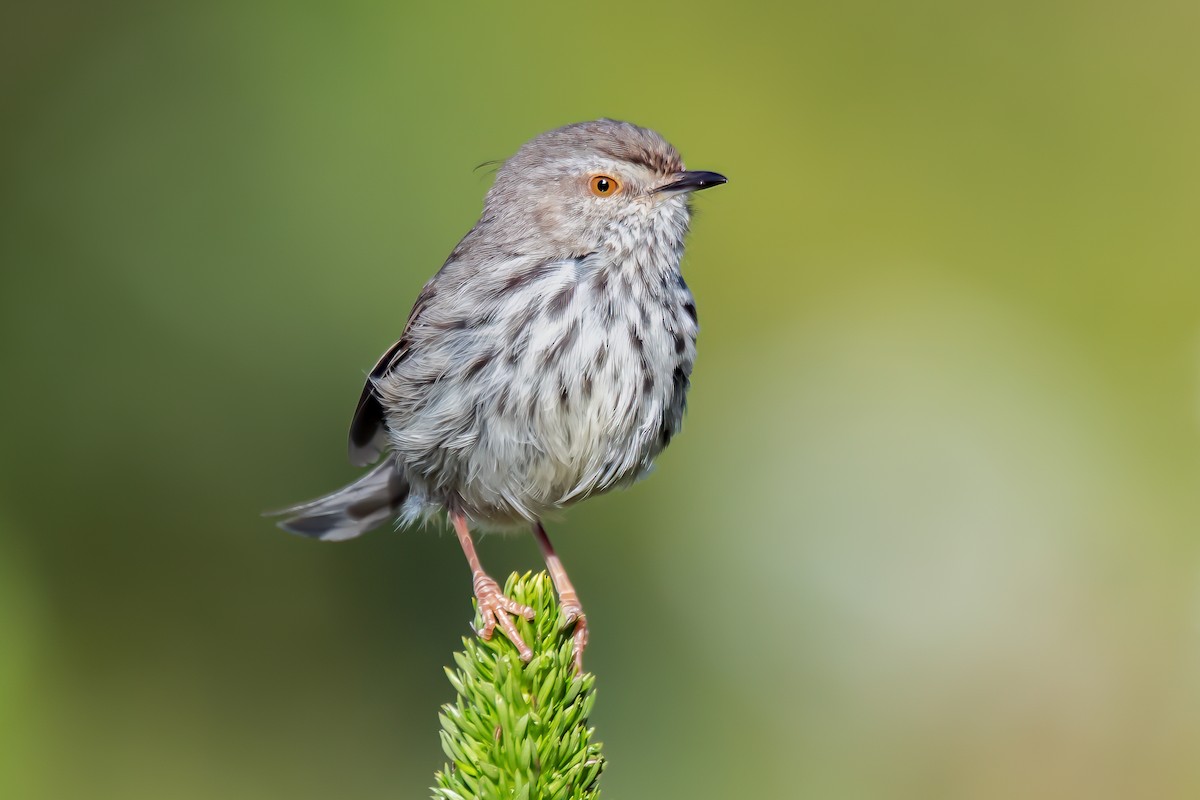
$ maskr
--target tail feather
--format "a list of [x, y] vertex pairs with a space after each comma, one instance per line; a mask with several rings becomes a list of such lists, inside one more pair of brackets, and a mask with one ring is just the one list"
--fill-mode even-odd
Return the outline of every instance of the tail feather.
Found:
[[322, 497], [273, 512], [268, 513], [272, 516], [286, 516], [278, 525], [284, 530], [324, 541], [340, 541], [356, 537], [381, 525], [393, 518], [408, 495], [409, 488], [392, 457], [386, 459], [353, 483]]

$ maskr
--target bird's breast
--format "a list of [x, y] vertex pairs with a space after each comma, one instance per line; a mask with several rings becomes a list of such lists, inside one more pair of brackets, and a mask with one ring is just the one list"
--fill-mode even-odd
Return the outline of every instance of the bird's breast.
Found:
[[595, 493], [629, 483], [643, 475], [680, 426], [694, 357], [697, 323], [691, 295], [673, 264], [652, 272], [635, 263], [612, 263], [586, 259], [545, 269], [526, 281], [509, 280], [507, 290], [475, 311], [480, 323], [443, 335], [431, 346], [440, 356], [423, 367], [427, 388], [419, 390], [411, 412], [389, 418], [393, 446], [403, 462], [418, 465], [416, 481], [434, 483], [455, 496], [480, 519], [533, 519]]
[[648, 276], [628, 264], [603, 264], [585, 274], [563, 295], [553, 296], [531, 332], [529, 344], [519, 356], [519, 379], [530, 401], [525, 420], [514, 419], [517, 430], [527, 430], [540, 455], [529, 477], [558, 505], [635, 480], [649, 468], [652, 461], [678, 429], [695, 354], [696, 322], [691, 296], [677, 272]]

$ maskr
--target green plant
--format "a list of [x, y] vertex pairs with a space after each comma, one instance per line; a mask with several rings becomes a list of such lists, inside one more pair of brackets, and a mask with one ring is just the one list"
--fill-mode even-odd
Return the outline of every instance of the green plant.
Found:
[[563, 630], [563, 621], [550, 578], [544, 573], [509, 576], [504, 592], [507, 596], [534, 609], [534, 622], [516, 619], [518, 630], [535, 653], [528, 665], [521, 662], [514, 646], [498, 631], [489, 642], [473, 636], [464, 638], [464, 651], [455, 653], [456, 669], [445, 670], [457, 694], [455, 701], [441, 707], [441, 744], [450, 762], [437, 774], [433, 797], [441, 800], [591, 800], [600, 796], [597, 782], [604, 765], [599, 743], [591, 741], [594, 731], [586, 726], [595, 698], [593, 674], [576, 675], [572, 660], [572, 640]]

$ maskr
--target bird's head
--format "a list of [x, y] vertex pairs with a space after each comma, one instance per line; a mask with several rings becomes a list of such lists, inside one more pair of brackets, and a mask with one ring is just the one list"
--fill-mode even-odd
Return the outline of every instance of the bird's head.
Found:
[[618, 259], [660, 248], [681, 249], [690, 214], [688, 198], [692, 192], [725, 183], [727, 178], [715, 172], [687, 171], [677, 150], [658, 133], [626, 122], [603, 119], [569, 125], [542, 134], [528, 142], [502, 165], [486, 198], [483, 219], [497, 234], [519, 246], [522, 251], [544, 247], [550, 257], [581, 256], [590, 253], [608, 253]]

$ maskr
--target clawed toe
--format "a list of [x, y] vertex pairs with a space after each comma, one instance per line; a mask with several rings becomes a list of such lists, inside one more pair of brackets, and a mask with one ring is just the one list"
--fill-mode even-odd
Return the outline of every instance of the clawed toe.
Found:
[[521, 660], [527, 662], [532, 658], [532, 651], [519, 634], [510, 615], [519, 615], [530, 621], [535, 618], [532, 608], [515, 602], [504, 595], [495, 581], [482, 573], [475, 578], [474, 585], [482, 626], [478, 633], [484, 640], [490, 640], [497, 626], [501, 628], [505, 635], [518, 650]]

